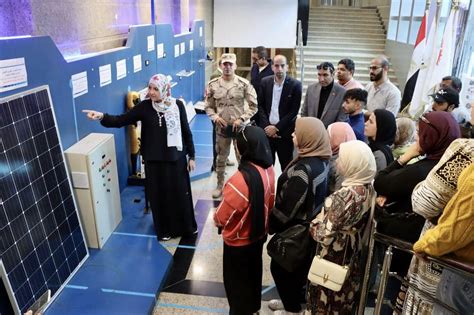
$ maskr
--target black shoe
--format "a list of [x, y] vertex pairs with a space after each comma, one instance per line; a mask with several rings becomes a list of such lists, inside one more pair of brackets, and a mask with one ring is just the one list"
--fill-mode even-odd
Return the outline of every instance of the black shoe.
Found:
[[171, 236], [162, 236], [164, 237], [160, 237], [159, 240], [160, 241], [169, 241], [171, 238]]

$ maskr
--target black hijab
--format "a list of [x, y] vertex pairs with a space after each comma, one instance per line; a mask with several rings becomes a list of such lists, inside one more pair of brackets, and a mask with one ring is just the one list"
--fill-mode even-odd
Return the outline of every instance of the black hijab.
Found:
[[377, 128], [375, 140], [369, 138], [369, 146], [373, 152], [380, 150], [384, 155], [387, 161], [387, 165], [393, 161], [393, 156], [392, 151], [390, 146], [394, 143], [397, 128], [396, 123], [395, 116], [390, 111], [383, 109], [377, 109], [373, 112], [376, 118], [376, 126]]
[[250, 240], [253, 241], [259, 238], [264, 234], [265, 228], [264, 201], [264, 187], [263, 182], [258, 170], [253, 164], [257, 165], [265, 169], [269, 167], [273, 164], [273, 160], [269, 143], [266, 135], [262, 128], [254, 126], [247, 126], [240, 131], [236, 137], [237, 143], [237, 147], [241, 155], [241, 160], [238, 169], [242, 174], [249, 189], [249, 200], [251, 215], [251, 227]]

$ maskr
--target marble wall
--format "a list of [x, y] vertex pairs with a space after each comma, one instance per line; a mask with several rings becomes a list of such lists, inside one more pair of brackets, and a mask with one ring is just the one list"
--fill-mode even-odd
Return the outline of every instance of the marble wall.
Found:
[[[35, 36], [46, 35], [50, 36], [64, 55], [68, 56], [100, 51], [123, 46], [126, 40], [129, 25], [148, 24], [152, 23], [150, 0], [65, 0], [61, 1], [53, 0], [0, 0], [0, 37], [24, 35], [31, 35]], [[155, 0], [155, 23], [171, 23], [175, 34], [188, 31], [194, 19], [202, 19], [206, 21], [206, 47], [212, 47], [212, 18], [213, 0]]]
[[0, 37], [4, 37], [26, 35], [32, 35], [32, 27], [33, 23], [32, 18], [31, 0], [2, 0], [0, 3]]

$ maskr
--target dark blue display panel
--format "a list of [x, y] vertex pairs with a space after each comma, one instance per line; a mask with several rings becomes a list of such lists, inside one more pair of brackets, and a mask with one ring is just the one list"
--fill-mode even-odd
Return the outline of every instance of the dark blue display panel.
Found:
[[[0, 100], [0, 253], [0, 258], [6, 270], [7, 288], [14, 298], [19, 309], [23, 313], [40, 297], [48, 290], [55, 295], [88, 254], [74, 201], [56, 125], [48, 88], [42, 87]], [[9, 303], [2, 298], [0, 304]]]

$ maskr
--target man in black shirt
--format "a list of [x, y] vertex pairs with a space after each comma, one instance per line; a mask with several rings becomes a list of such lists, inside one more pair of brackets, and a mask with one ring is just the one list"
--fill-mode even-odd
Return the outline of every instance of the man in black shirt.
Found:
[[312, 84], [308, 86], [301, 112], [301, 116], [305, 117], [306, 116], [315, 117], [321, 120], [324, 124], [326, 128], [330, 124], [339, 121], [347, 121], [348, 119], [347, 115], [343, 109], [342, 105], [344, 100], [345, 89], [335, 81], [334, 83], [334, 67], [332, 63], [328, 62], [324, 62], [317, 66], [318, 74], [318, 82]]

